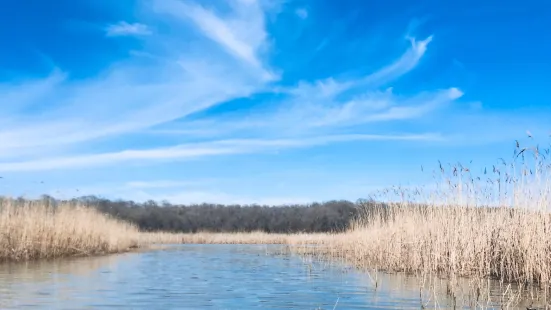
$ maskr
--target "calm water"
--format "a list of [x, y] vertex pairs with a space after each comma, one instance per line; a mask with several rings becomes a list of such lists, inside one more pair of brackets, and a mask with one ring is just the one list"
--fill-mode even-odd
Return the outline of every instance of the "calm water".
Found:
[[306, 261], [297, 256], [273, 254], [274, 246], [208, 245], [182, 245], [163, 250], [100, 257], [19, 264], [0, 264], [0, 309], [23, 309], [27, 308], [48, 309], [283, 309], [399, 309], [420, 308], [419, 289], [415, 284], [397, 276], [379, 275], [377, 289], [368, 275], [356, 272], [337, 266], [326, 266]]

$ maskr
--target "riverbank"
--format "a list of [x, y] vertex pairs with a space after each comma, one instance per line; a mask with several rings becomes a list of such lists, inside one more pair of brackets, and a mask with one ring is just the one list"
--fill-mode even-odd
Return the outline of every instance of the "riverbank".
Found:
[[549, 285], [551, 280], [551, 233], [551, 214], [539, 209], [498, 207], [494, 208], [472, 208], [456, 206], [426, 206], [397, 204], [374, 207], [343, 233], [291, 234], [271, 234], [262, 232], [242, 233], [207, 233], [183, 234], [156, 232], [152, 233], [140, 232], [135, 225], [109, 217], [93, 208], [76, 205], [63, 204], [54, 207], [39, 202], [5, 200], [0, 203], [0, 260], [25, 260], [71, 256], [84, 256], [126, 252], [158, 244], [277, 244], [288, 245], [290, 250], [297, 253], [342, 261], [359, 268], [444, 276], [448, 278], [467, 277], [477, 279], [495, 278], [504, 282], [531, 283]]
[[261, 232], [245, 233], [205, 233], [188, 234], [161, 232], [141, 232], [136, 225], [112, 217], [99, 211], [95, 207], [83, 206], [78, 204], [60, 203], [54, 206], [41, 201], [2, 199], [0, 203], [0, 261], [19, 261], [78, 256], [89, 256], [111, 254], [148, 249], [154, 245], [165, 244], [284, 244], [314, 242], [321, 242], [328, 234], [270, 234]]
[[[430, 291], [437, 287], [445, 292], [460, 305], [475, 303], [486, 304], [493, 302], [488, 296], [499, 290], [499, 304], [514, 305], [520, 301], [532, 300], [536, 304], [547, 303], [551, 276], [551, 215], [547, 212], [529, 209], [501, 207], [491, 208], [474, 208], [455, 206], [425, 206], [397, 204], [374, 209], [358, 220], [345, 233], [327, 234], [305, 234], [225, 233], [181, 234], [182, 243], [195, 244], [285, 244], [290, 252], [323, 261], [344, 263], [377, 276], [382, 272], [394, 274], [411, 274], [421, 288]], [[376, 287], [379, 280], [374, 277], [373, 282]]]
[[328, 234], [270, 234], [261, 232], [245, 233], [229, 233], [221, 234], [208, 232], [192, 234], [187, 234], [163, 232], [141, 232], [136, 225], [112, 217], [99, 211], [95, 207], [83, 206], [78, 204], [62, 203], [55, 205], [40, 201], [1, 199], [0, 204], [0, 261], [19, 261], [78, 256], [89, 256], [111, 254], [148, 249], [157, 244], [277, 244], [306, 243], [308, 239], [316, 243], [325, 238]]
[[[146, 249], [155, 244], [285, 244], [291, 252], [305, 256], [314, 256], [323, 260], [343, 262], [358, 269], [416, 274], [421, 279], [445, 278], [452, 281], [468, 278], [472, 286], [461, 289], [473, 298], [485, 285], [484, 280], [492, 278], [502, 283], [535, 284], [541, 287], [549, 287], [551, 276], [551, 237], [548, 233], [551, 229], [551, 215], [543, 210], [516, 207], [474, 208], [455, 206], [424, 206], [402, 203], [373, 207], [343, 233], [293, 234], [272, 234], [260, 232], [244, 233], [207, 233], [183, 234], [156, 232], [152, 233], [140, 232], [136, 226], [110, 217], [90, 207], [64, 204], [55, 207], [37, 202], [24, 201], [5, 201], [0, 204], [0, 260], [15, 261], [75, 256], [88, 256], [119, 253]], [[519, 291], [507, 287], [505, 291], [512, 301]], [[461, 295], [456, 286], [452, 293], [454, 297]], [[425, 287], [433, 284], [419, 283]]]
[[356, 221], [347, 232], [332, 234], [270, 234], [258, 232], [250, 233], [203, 233], [178, 235], [177, 239], [186, 244], [285, 244], [295, 253], [318, 256], [322, 258], [342, 261], [361, 269], [413, 273], [420, 275], [437, 275], [452, 279], [460, 277], [475, 279], [497, 279], [506, 283], [516, 282], [549, 285], [551, 278], [551, 215], [546, 212], [528, 209], [500, 207], [492, 208], [476, 208], [444, 206], [415, 206], [404, 204], [396, 204], [375, 209]]
[[305, 254], [319, 255], [344, 261], [362, 269], [375, 269], [396, 272], [416, 273], [423, 275], [437, 275], [449, 278], [465, 277], [476, 279], [497, 279], [506, 283], [514, 282], [536, 284], [546, 286], [551, 285], [551, 215], [546, 212], [504, 208], [485, 210], [461, 207], [440, 207], [426, 208], [397, 205], [387, 209], [384, 213], [374, 213], [368, 218], [364, 218], [346, 233], [328, 236], [321, 247], [295, 247], [295, 251]]
[[[522, 162], [504, 163], [477, 177], [470, 169], [461, 165], [440, 166], [441, 178], [436, 189], [410, 188], [393, 188], [370, 201], [356, 206], [358, 215], [347, 229], [338, 233], [314, 233], [272, 234], [262, 232], [240, 233], [196, 233], [142, 232], [134, 225], [111, 217], [92, 207], [64, 204], [54, 207], [36, 201], [0, 200], [0, 260], [19, 260], [65, 256], [102, 254], [123, 252], [153, 244], [284, 244], [297, 253], [344, 261], [359, 268], [442, 276], [451, 279], [465, 277], [480, 280], [492, 278], [504, 283], [533, 284], [551, 288], [551, 186], [551, 163], [537, 151], [532, 159], [524, 159], [527, 150], [518, 148], [515, 153]], [[157, 206], [142, 211], [165, 226], [173, 223], [158, 217]], [[126, 210], [128, 218], [134, 218], [135, 224], [144, 218], [130, 216], [142, 214], [114, 205], [113, 210]], [[168, 208], [177, 215], [183, 208]], [[315, 218], [322, 227], [325, 219]], [[333, 218], [340, 218], [339, 213], [333, 212]], [[220, 224], [225, 222], [215, 217]]]

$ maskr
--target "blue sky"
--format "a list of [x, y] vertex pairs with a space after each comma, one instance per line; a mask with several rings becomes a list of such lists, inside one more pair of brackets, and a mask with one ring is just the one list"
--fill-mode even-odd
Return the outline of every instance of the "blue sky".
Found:
[[40, 1], [22, 0], [5, 2], [0, 13], [0, 163], [0, 193], [15, 196], [48, 194], [63, 198], [91, 194], [110, 198], [167, 200], [178, 203], [201, 202], [276, 204], [366, 197], [371, 191], [393, 185], [415, 185], [431, 183], [431, 174], [425, 171], [437, 166], [437, 161], [471, 163], [473, 171], [495, 162], [498, 157], [511, 158], [515, 138], [525, 142], [527, 129], [542, 142], [550, 134], [551, 36], [551, 3], [544, 1], [403, 1], [233, 0], [221, 1], [165, 0], [126, 0]]

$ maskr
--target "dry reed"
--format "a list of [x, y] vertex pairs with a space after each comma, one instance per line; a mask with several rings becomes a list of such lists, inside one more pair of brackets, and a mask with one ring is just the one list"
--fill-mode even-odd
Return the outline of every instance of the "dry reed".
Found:
[[[551, 169], [546, 156], [550, 151], [540, 152], [539, 148], [522, 148], [517, 144], [514, 161], [510, 164], [503, 161], [489, 169], [485, 169], [482, 176], [475, 176], [469, 167], [459, 164], [439, 167], [440, 176], [436, 189], [408, 188], [395, 188], [378, 193], [366, 206], [365, 211], [346, 232], [337, 234], [270, 234], [258, 232], [250, 233], [200, 233], [178, 235], [182, 243], [253, 244], [288, 244], [294, 252], [318, 255], [328, 258], [342, 260], [361, 268], [398, 272], [415, 273], [424, 277], [435, 276], [456, 279], [466, 277], [480, 282], [484, 279], [498, 279], [501, 283], [534, 284], [545, 287], [551, 286]], [[531, 149], [534, 156], [525, 157]], [[387, 201], [382, 204], [375, 201]]]
[[[509, 164], [502, 160], [500, 164], [484, 170], [478, 177], [467, 167], [460, 165], [439, 166], [441, 177], [437, 187], [430, 190], [397, 188], [380, 192], [370, 202], [364, 213], [345, 234], [328, 236], [320, 247], [305, 247], [295, 244], [294, 251], [304, 254], [318, 255], [327, 259], [341, 260], [363, 269], [379, 270], [417, 274], [422, 278], [441, 277], [454, 281], [463, 278], [470, 278], [476, 291], [485, 280], [494, 279], [503, 284], [510, 283], [520, 289], [529, 287], [543, 289], [546, 296], [551, 284], [551, 167], [546, 156], [549, 151], [540, 152], [539, 148], [522, 148], [517, 144], [514, 161]], [[531, 149], [533, 156], [524, 158]], [[387, 201], [382, 204], [375, 201]]]
[[193, 234], [141, 233], [132, 225], [109, 218], [94, 210], [72, 206], [49, 207], [27, 203], [17, 206], [11, 201], [0, 203], [0, 259], [20, 259], [117, 252], [145, 244], [159, 243], [246, 244], [288, 244], [293, 251], [304, 254], [312, 254], [335, 260], [341, 260], [361, 268], [418, 274], [423, 278], [436, 276], [450, 279], [469, 278], [478, 283], [491, 278], [503, 283], [513, 283], [520, 287], [535, 285], [545, 288], [551, 288], [551, 165], [548, 158], [549, 150], [540, 151], [539, 147], [523, 148], [517, 143], [514, 160], [510, 163], [503, 161], [476, 175], [467, 167], [459, 164], [439, 167], [440, 174], [435, 190], [394, 188], [375, 195], [362, 216], [353, 223], [348, 231], [338, 234], [269, 234], [260, 232], [248, 233], [199, 233]]
[[136, 226], [109, 217], [92, 208], [82, 207], [74, 205], [64, 204], [57, 206], [53, 206], [43, 202], [2, 199], [0, 203], [0, 260], [25, 260], [66, 256], [92, 255], [123, 252], [139, 246], [140, 240], [140, 234]]
[[220, 234], [204, 232], [192, 234], [161, 232], [140, 232], [136, 226], [101, 213], [95, 208], [66, 203], [54, 205], [47, 201], [39, 201], [4, 199], [0, 199], [0, 260], [26, 260], [72, 256], [85, 256], [124, 252], [140, 248], [148, 248], [154, 244], [280, 244], [303, 243], [307, 240], [322, 240], [326, 234], [270, 234], [261, 232]]

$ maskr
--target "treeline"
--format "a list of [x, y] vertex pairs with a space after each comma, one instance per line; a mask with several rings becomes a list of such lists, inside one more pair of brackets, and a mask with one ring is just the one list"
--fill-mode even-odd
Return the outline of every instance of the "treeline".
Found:
[[[377, 203], [372, 200], [359, 200], [355, 203], [344, 200], [337, 200], [320, 203], [288, 205], [283, 206], [249, 205], [232, 205], [210, 204], [176, 205], [165, 202], [148, 201], [143, 203], [119, 200], [114, 201], [94, 196], [87, 196], [68, 200], [57, 200], [50, 196], [45, 195], [39, 200], [44, 204], [54, 206], [60, 203], [72, 203], [98, 209], [101, 212], [122, 220], [136, 224], [142, 231], [159, 231], [192, 233], [201, 231], [218, 232], [241, 232], [262, 231], [270, 233], [323, 232], [337, 232], [346, 230], [350, 226], [354, 219], [361, 218], [366, 219], [372, 216], [388, 218], [389, 214], [380, 208], [386, 209], [386, 204]], [[16, 199], [17, 203], [26, 204], [29, 200], [21, 197]], [[0, 200], [9, 198], [0, 196]]]
[[303, 205], [276, 206], [203, 204], [187, 205], [174, 205], [166, 202], [160, 203], [150, 201], [143, 203], [138, 203], [131, 201], [113, 201], [92, 196], [88, 196], [72, 200], [97, 209], [114, 217], [134, 223], [141, 229], [147, 231], [196, 232], [202, 231], [219, 232], [239, 232], [262, 231], [272, 233], [319, 232], [342, 231], [349, 227], [352, 219], [359, 214], [359, 208], [357, 204], [349, 201], [333, 201]]

